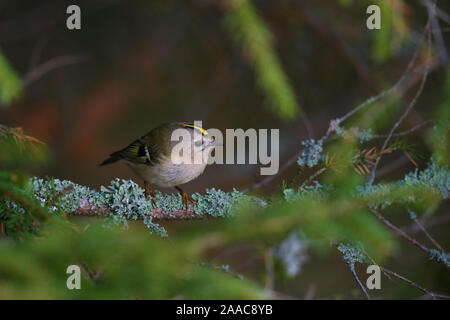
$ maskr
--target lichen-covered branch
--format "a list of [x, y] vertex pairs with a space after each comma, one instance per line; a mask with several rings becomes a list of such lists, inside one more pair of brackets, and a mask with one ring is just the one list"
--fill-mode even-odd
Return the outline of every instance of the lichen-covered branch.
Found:
[[[28, 206], [36, 212], [36, 206], [52, 215], [70, 216], [72, 215], [105, 217], [105, 225], [128, 226], [128, 220], [141, 220], [151, 232], [166, 237], [166, 230], [156, 222], [166, 220], [202, 219], [209, 217], [232, 217], [236, 205], [242, 202], [249, 202], [261, 207], [268, 205], [265, 201], [236, 190], [229, 192], [208, 188], [204, 194], [194, 193], [191, 197], [196, 201], [186, 210], [183, 206], [180, 195], [176, 193], [169, 194], [156, 191], [152, 198], [145, 196], [145, 191], [132, 181], [119, 179], [115, 179], [106, 187], [95, 190], [67, 180], [33, 178], [12, 193], [21, 199], [25, 197], [35, 207], [23, 203], [5, 193], [0, 205], [0, 214], [7, 218], [8, 231], [15, 230], [23, 223], [18, 222], [26, 218], [31, 227], [34, 223], [35, 217], [26, 214]], [[448, 199], [450, 187], [450, 171], [432, 161], [426, 170], [412, 172], [399, 181], [382, 184], [357, 186], [352, 193], [351, 206], [364, 209], [382, 210], [394, 204], [408, 206], [418, 203], [429, 205], [440, 199]], [[323, 185], [314, 179], [311, 184], [303, 185], [297, 189], [283, 189], [284, 201], [301, 203], [306, 199], [322, 202], [332, 200], [335, 189], [332, 185]], [[0, 195], [11, 187], [0, 188]], [[276, 208], [279, 203], [275, 202], [271, 207]]]
[[[151, 217], [154, 221], [175, 220], [205, 219], [208, 215], [200, 215], [195, 213], [191, 204], [188, 209], [184, 209], [176, 210], [169, 212], [165, 212], [161, 209], [157, 208], [152, 209], [148, 212], [147, 216]], [[73, 216], [100, 216], [107, 217], [114, 213], [105, 205], [97, 206], [91, 203], [90, 203], [89, 199], [83, 199], [80, 203], [79, 207], [76, 211], [68, 213], [68, 215]], [[137, 220], [145, 218], [143, 217], [137, 219]]]
[[[361, 248], [352, 245], [340, 243], [337, 248], [341, 253], [344, 260], [348, 265], [352, 274], [355, 278], [367, 298], [370, 299], [370, 297], [366, 289], [359, 279], [356, 273], [355, 268], [355, 263], [367, 264], [369, 263], [376, 264]], [[392, 276], [399, 279], [416, 288], [428, 295], [432, 297], [434, 300], [438, 298], [449, 299], [450, 297], [449, 295], [441, 294], [433, 292], [425, 288], [403, 276], [395, 272], [380, 266], [380, 268], [387, 277], [391, 280], [393, 280], [388, 276]]]
[[244, 194], [236, 190], [225, 192], [214, 188], [206, 190], [205, 194], [196, 193], [191, 196], [196, 202], [186, 210], [183, 206], [181, 196], [177, 193], [168, 194], [156, 191], [154, 197], [146, 197], [144, 190], [131, 180], [115, 179], [106, 187], [102, 187], [99, 191], [82, 186], [67, 180], [31, 178], [31, 184], [35, 195], [42, 205], [53, 211], [62, 211], [65, 215], [99, 216], [108, 217], [107, 224], [111, 224], [127, 226], [129, 220], [142, 220], [152, 233], [166, 236], [166, 230], [153, 221], [166, 220], [203, 219], [207, 217], [227, 217], [232, 214], [232, 210], [237, 203], [246, 200], [262, 203], [259, 199]]

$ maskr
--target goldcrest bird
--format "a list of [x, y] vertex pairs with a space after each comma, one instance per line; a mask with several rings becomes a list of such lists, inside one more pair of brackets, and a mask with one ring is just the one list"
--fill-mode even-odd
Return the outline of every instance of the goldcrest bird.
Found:
[[[109, 158], [102, 162], [100, 166], [106, 165], [120, 161], [129, 166], [144, 182], [146, 196], [152, 196], [152, 202], [154, 194], [150, 187], [175, 187], [181, 194], [183, 204], [187, 211], [189, 202], [193, 203], [193, 201], [179, 186], [184, 184], [196, 178], [202, 174], [207, 164], [207, 160], [210, 153], [213, 148], [221, 145], [215, 141], [214, 137], [209, 137], [207, 131], [202, 128], [189, 123], [181, 122], [172, 122], [156, 127], [147, 134], [139, 138], [126, 147], [111, 154]], [[183, 128], [190, 133], [190, 139], [185, 139], [181, 138], [181, 141], [172, 141], [172, 132], [178, 128]], [[172, 154], [172, 149], [178, 143], [183, 152]], [[192, 160], [181, 163], [180, 158], [177, 158], [182, 156]], [[208, 157], [202, 157], [205, 153]]]

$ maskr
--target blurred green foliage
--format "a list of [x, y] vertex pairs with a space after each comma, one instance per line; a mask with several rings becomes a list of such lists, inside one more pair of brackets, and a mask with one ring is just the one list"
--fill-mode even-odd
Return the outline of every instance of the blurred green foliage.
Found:
[[[379, 62], [384, 62], [391, 57], [393, 50], [392, 51], [393, 39], [393, 31], [394, 11], [392, 7], [392, 3], [388, 1], [379, 0], [377, 3], [381, 10], [382, 28], [375, 32], [375, 38], [373, 52], [374, 58]], [[402, 17], [396, 16], [395, 18], [398, 19]]]
[[3, 54], [0, 51], [0, 107], [4, 107], [9, 105], [12, 102], [19, 97], [22, 92], [22, 82], [20, 78], [10, 65]]
[[431, 136], [434, 152], [435, 159], [439, 162], [440, 165], [448, 167], [450, 163], [450, 95], [450, 69], [448, 69], [446, 75], [446, 80], [442, 100], [439, 107], [436, 112], [434, 125]]
[[28, 181], [29, 177], [21, 173], [17, 172], [0, 171], [0, 217], [2, 233], [19, 240], [23, 240], [39, 235], [42, 225], [50, 219], [60, 219], [61, 213], [58, 215], [47, 208], [42, 206], [36, 197]]
[[229, 2], [230, 8], [225, 19], [225, 23], [229, 30], [231, 35], [236, 42], [244, 48], [244, 52], [252, 64], [255, 72], [258, 83], [266, 97], [268, 105], [272, 107], [275, 113], [281, 118], [286, 120], [293, 119], [300, 111], [300, 107], [298, 103], [293, 90], [287, 78], [275, 53], [273, 46], [273, 37], [261, 18], [257, 13], [251, 2], [246, 0], [234, 0]]
[[42, 164], [48, 160], [49, 152], [47, 146], [38, 142], [28, 140], [22, 136], [15, 136], [14, 129], [8, 128], [8, 133], [6, 133], [2, 139], [1, 129], [2, 129], [0, 124], [0, 148], [2, 151], [0, 154], [0, 162], [4, 167], [11, 168], [15, 168], [18, 166], [26, 166], [30, 167]]
[[[252, 281], [243, 281], [223, 271], [193, 263], [198, 257], [198, 252], [186, 242], [173, 240], [169, 242], [155, 237], [150, 237], [143, 230], [134, 232], [106, 229], [97, 224], [89, 227], [85, 230], [71, 229], [56, 223], [47, 226], [44, 232], [44, 237], [20, 244], [2, 241], [0, 255], [8, 259], [0, 258], [0, 299], [148, 299], [169, 299], [173, 298], [196, 299], [255, 299], [266, 297]], [[67, 275], [66, 270], [68, 266], [75, 264], [81, 266], [82, 270], [81, 290], [68, 290], [66, 286]]]

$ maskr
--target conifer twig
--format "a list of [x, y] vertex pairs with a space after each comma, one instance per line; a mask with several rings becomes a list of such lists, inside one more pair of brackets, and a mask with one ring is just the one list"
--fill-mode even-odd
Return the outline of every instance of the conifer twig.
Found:
[[43, 76], [47, 73], [58, 68], [82, 62], [87, 60], [87, 57], [83, 55], [65, 55], [59, 57], [53, 58], [39, 66], [33, 68], [30, 72], [25, 75], [23, 80], [24, 86], [27, 86], [34, 82]]
[[[423, 33], [422, 37], [417, 49], [414, 53], [405, 70], [401, 76], [391, 88], [384, 90], [378, 94], [369, 98], [339, 118], [331, 121], [326, 133], [321, 137], [319, 141], [324, 142], [328, 139], [331, 133], [343, 122], [361, 110], [386, 96], [397, 91], [403, 83], [418, 58], [420, 49], [425, 38]], [[268, 176], [243, 192], [246, 192], [260, 188], [267, 185], [291, 166], [293, 165], [301, 154], [301, 150], [288, 159], [280, 168], [276, 174]], [[416, 82], [414, 81], [407, 85], [403, 90], [406, 90]], [[414, 128], [411, 132], [418, 129], [419, 128]]]
[[[392, 134], [392, 137], [400, 137], [405, 136], [423, 127], [429, 123], [431, 122], [428, 120], [423, 122], [422, 122], [407, 130], [397, 133]], [[373, 138], [384, 138], [388, 137], [388, 134], [383, 134], [385, 135], [379, 134], [375, 134], [374, 133]]]
[[[434, 216], [426, 221], [422, 221], [421, 224], [425, 226], [429, 229], [429, 228], [439, 226], [446, 223], [450, 222], [450, 213], [448, 213], [438, 216]], [[414, 223], [410, 225], [403, 227], [402, 228], [403, 231], [411, 233], [416, 233], [422, 230], [417, 226], [418, 225]]]
[[[424, 87], [428, 77], [429, 71], [429, 61], [426, 61], [424, 69], [418, 89], [406, 109], [401, 116], [393, 126], [390, 131], [388, 135], [382, 145], [380, 153], [376, 160], [369, 177], [368, 182], [369, 185], [373, 183], [375, 179], [376, 171], [382, 156], [382, 152], [386, 150], [387, 146], [395, 131], [398, 127], [404, 120], [416, 104], [423, 91]], [[428, 21], [425, 27], [423, 32], [424, 36], [427, 40], [427, 59], [431, 57], [431, 36], [430, 29], [431, 19], [434, 11], [430, 8], [428, 8]]]
[[[198, 214], [194, 212], [192, 204], [187, 210], [180, 209], [169, 212], [165, 212], [161, 209], [157, 208], [149, 212], [147, 216], [152, 218], [154, 222], [155, 221], [182, 220], [201, 220], [211, 216], [204, 214]], [[75, 211], [67, 214], [73, 216], [108, 216], [110, 212], [109, 208], [105, 206], [97, 206], [91, 203], [87, 199], [82, 201], [79, 208]]]
[[382, 271], [395, 277], [401, 280], [418, 289], [426, 294], [431, 296], [435, 301], [437, 297], [448, 299], [450, 299], [450, 296], [436, 293], [430, 291], [426, 289], [414, 282], [410, 280], [403, 276], [402, 276], [395, 272], [390, 270], [383, 267], [380, 267]]
[[405, 232], [393, 224], [379, 213], [372, 209], [370, 211], [382, 222], [387, 226], [394, 231], [401, 237], [405, 239], [413, 244], [428, 254], [429, 254], [430, 250], [424, 245], [415, 239], [406, 234]]
[[436, 247], [436, 248], [442, 252], [444, 252], [443, 248], [439, 245], [439, 244], [428, 232], [425, 228], [420, 222], [417, 218], [414, 218], [413, 220], [420, 229], [427, 237]]
[[370, 296], [367, 291], [365, 287], [360, 280], [355, 270], [355, 264], [350, 262], [349, 267], [350, 270], [357, 282], [363, 292], [368, 300], [371, 300]]

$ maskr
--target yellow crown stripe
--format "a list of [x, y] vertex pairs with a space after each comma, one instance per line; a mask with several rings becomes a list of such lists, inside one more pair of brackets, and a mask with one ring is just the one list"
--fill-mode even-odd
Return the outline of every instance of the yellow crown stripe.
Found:
[[193, 125], [187, 124], [183, 124], [180, 126], [185, 127], [189, 127], [199, 130], [202, 134], [207, 135], [208, 135], [208, 132], [204, 129], [200, 127]]

